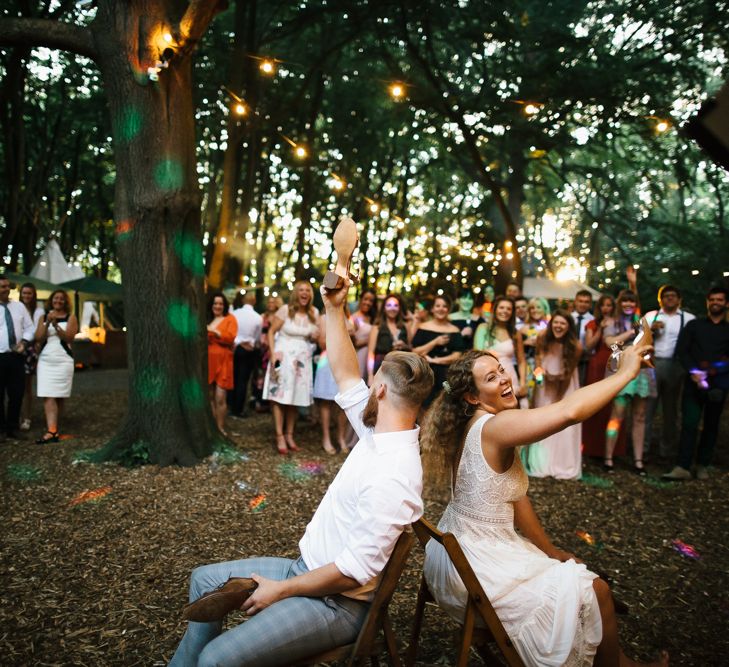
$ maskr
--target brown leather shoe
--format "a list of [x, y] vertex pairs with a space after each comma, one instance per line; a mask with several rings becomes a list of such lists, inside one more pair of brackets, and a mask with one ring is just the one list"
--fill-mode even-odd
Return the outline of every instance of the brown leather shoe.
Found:
[[227, 581], [216, 589], [208, 592], [195, 601], [186, 605], [183, 610], [183, 620], [199, 622], [212, 622], [221, 620], [230, 612], [240, 608], [243, 603], [257, 588], [257, 583], [250, 578], [238, 577], [230, 577]]

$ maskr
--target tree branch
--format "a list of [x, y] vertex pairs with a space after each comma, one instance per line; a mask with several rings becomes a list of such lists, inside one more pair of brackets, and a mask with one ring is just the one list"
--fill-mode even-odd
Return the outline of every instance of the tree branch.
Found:
[[20, 18], [0, 19], [0, 46], [31, 46], [35, 47], [44, 46], [49, 48], [63, 50], [88, 57], [95, 60], [98, 56], [92, 32], [89, 28], [49, 19]]
[[191, 0], [179, 24], [179, 30], [184, 44], [183, 49], [190, 51], [202, 37], [214, 17], [218, 12], [223, 11], [227, 8], [228, 4], [227, 0]]

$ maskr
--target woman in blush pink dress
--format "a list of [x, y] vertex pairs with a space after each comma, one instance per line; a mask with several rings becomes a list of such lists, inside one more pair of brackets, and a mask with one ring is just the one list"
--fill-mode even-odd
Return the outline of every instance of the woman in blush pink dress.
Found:
[[[543, 370], [543, 382], [536, 387], [534, 403], [536, 408], [550, 405], [561, 400], [579, 388], [577, 365], [581, 355], [582, 349], [576, 335], [572, 319], [567, 311], [559, 309], [554, 311], [547, 328], [538, 335], [536, 350], [536, 359], [537, 367]], [[579, 479], [581, 475], [581, 424], [574, 424], [523, 450], [528, 474], [537, 477], [551, 476], [560, 479]]]

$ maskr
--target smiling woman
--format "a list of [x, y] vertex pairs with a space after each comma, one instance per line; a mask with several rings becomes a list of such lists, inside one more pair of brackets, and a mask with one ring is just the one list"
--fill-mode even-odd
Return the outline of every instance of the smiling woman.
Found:
[[[444, 392], [436, 399], [423, 424], [421, 440], [426, 481], [438, 480], [452, 489], [452, 498], [438, 526], [441, 531], [454, 534], [521, 658], [528, 665], [561, 664], [595, 664], [632, 665], [619, 648], [613, 604], [607, 584], [590, 571], [572, 555], [554, 546], [544, 531], [527, 497], [528, 481], [515, 447], [548, 437], [596, 413], [638, 374], [647, 346], [634, 347], [625, 352], [621, 368], [615, 375], [576, 391], [549, 406], [518, 411], [510, 375], [491, 352], [469, 351], [452, 364]], [[462, 621], [469, 595], [442, 545], [431, 539], [426, 548], [424, 574], [434, 598], [455, 620]], [[665, 654], [657, 664], [668, 664]]]

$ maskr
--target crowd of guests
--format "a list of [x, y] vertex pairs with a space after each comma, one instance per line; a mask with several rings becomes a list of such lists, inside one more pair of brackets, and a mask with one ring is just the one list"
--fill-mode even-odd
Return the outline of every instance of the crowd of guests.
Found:
[[[707, 298], [708, 317], [698, 319], [681, 308], [681, 291], [673, 285], [663, 285], [658, 295], [658, 307], [642, 315], [634, 272], [628, 271], [628, 287], [616, 295], [604, 294], [595, 299], [589, 290], [579, 290], [571, 301], [551, 304], [546, 298], [524, 296], [518, 283], [510, 283], [501, 296], [488, 287], [479, 295], [464, 288], [454, 305], [446, 294], [420, 296], [411, 307], [400, 294], [380, 295], [363, 288], [355, 305], [347, 308], [347, 330], [354, 345], [362, 379], [370, 386], [386, 355], [392, 351], [412, 351], [427, 360], [436, 380], [420, 411], [424, 414], [441, 391], [451, 365], [469, 350], [490, 351], [508, 374], [520, 408], [542, 407], [562, 400], [580, 387], [598, 382], [616, 371], [615, 352], [631, 346], [644, 320], [651, 329], [655, 342], [654, 367], [645, 367], [612, 401], [582, 424], [571, 426], [543, 440], [520, 448], [520, 455], [529, 475], [573, 479], [581, 477], [583, 455], [599, 458], [606, 474], [614, 470], [616, 457], [632, 454], [631, 468], [639, 475], [646, 475], [645, 461], [650, 451], [658, 463], [676, 463], [665, 476], [669, 479], [688, 479], [696, 457], [695, 476], [705, 480], [717, 437], [719, 420], [729, 385], [729, 353], [726, 290], [713, 287]], [[211, 403], [222, 430], [226, 412], [237, 418], [246, 415], [248, 388], [251, 384], [253, 410], [270, 409], [274, 418], [276, 451], [284, 455], [298, 450], [294, 427], [302, 414], [321, 423], [323, 449], [329, 454], [348, 453], [355, 441], [343, 413], [336, 406], [337, 387], [329, 366], [325, 338], [325, 316], [317, 311], [311, 283], [302, 280], [295, 285], [287, 306], [270, 297], [263, 317], [254, 311], [255, 296], [248, 292], [226, 318], [237, 323], [237, 332], [224, 326], [215, 304], [227, 304], [224, 295], [215, 293], [209, 314]], [[219, 346], [225, 345], [231, 370], [219, 377]], [[697, 454], [694, 450], [702, 415], [705, 420]], [[661, 434], [652, 429], [660, 408]], [[654, 434], [658, 446], [650, 450]]]
[[65, 399], [71, 396], [74, 367], [71, 344], [79, 328], [68, 294], [62, 290], [54, 290], [46, 300], [44, 308], [40, 306], [35, 286], [31, 283], [22, 284], [19, 291], [20, 301], [10, 300], [11, 281], [4, 274], [0, 274], [0, 383], [0, 440], [25, 438], [24, 432], [31, 430], [31, 419], [33, 376], [37, 375], [37, 396], [43, 399], [46, 431], [36, 440], [37, 445], [58, 442], [60, 438], [59, 421], [63, 413]]

